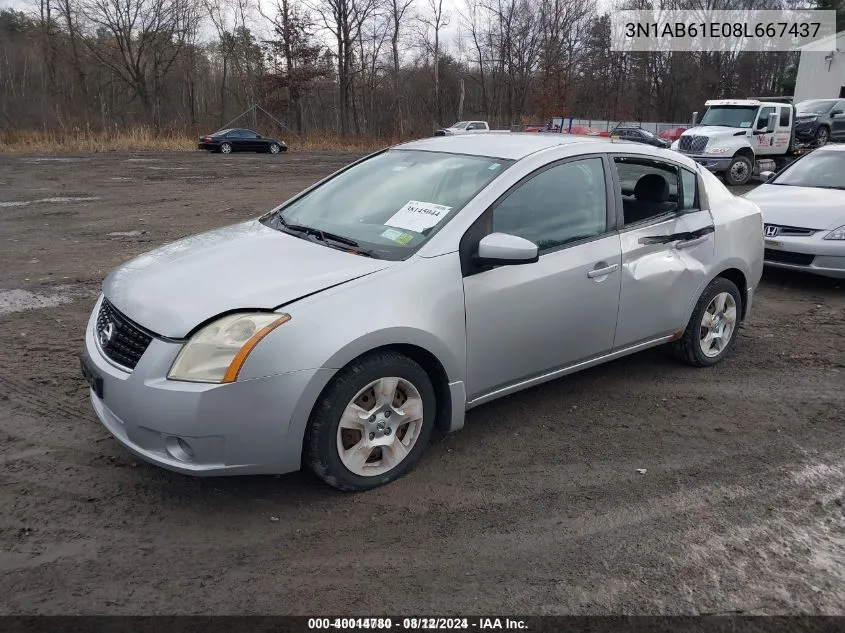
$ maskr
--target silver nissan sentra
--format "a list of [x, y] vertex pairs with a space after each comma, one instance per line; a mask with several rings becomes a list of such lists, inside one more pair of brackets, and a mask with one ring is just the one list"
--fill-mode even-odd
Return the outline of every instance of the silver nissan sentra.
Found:
[[656, 345], [671, 344], [680, 360], [698, 367], [716, 364], [732, 350], [740, 321], [748, 317], [764, 262], [761, 212], [753, 202], [733, 196], [713, 175], [678, 153], [639, 144], [565, 135], [492, 134], [431, 138], [399, 145], [357, 161], [257, 219], [176, 241], [133, 260], [109, 274], [88, 323], [82, 364], [97, 417], [124, 446], [146, 460], [175, 471], [201, 475], [291, 472], [305, 462], [327, 483], [345, 490], [365, 490], [400, 477], [418, 461], [435, 427], [447, 432], [460, 430], [469, 407]]

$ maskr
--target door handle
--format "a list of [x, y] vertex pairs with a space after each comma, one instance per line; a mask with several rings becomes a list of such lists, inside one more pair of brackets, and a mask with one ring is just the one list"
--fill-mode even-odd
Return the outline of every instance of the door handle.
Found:
[[677, 250], [681, 250], [695, 246], [702, 243], [708, 239], [706, 235], [678, 242], [675, 247]]
[[619, 265], [617, 264], [613, 264], [602, 268], [595, 268], [587, 272], [587, 276], [590, 278], [594, 278], [604, 276], [609, 274], [613, 272], [618, 269]]

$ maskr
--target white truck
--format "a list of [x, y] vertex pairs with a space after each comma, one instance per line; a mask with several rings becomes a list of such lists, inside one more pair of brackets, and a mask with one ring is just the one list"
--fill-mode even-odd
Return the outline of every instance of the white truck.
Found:
[[441, 128], [435, 132], [435, 136], [443, 136], [458, 135], [482, 133], [491, 131], [487, 121], [460, 121], [446, 128]]
[[795, 108], [789, 103], [771, 102], [754, 99], [720, 99], [706, 101], [704, 114], [696, 125], [697, 113], [693, 115], [693, 127], [687, 130], [672, 144], [671, 148], [690, 157], [714, 173], [722, 173], [726, 183], [735, 186], [747, 184], [751, 177], [767, 171], [775, 171], [794, 159], [803, 149], [794, 137]]

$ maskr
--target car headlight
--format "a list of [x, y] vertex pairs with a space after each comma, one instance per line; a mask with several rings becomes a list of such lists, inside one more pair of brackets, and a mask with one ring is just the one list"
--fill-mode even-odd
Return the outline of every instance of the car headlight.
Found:
[[729, 149], [731, 148], [723, 147], [715, 147], [713, 148], [707, 149], [706, 148], [705, 153], [717, 154], [722, 154], [727, 153], [732, 150]]
[[828, 234], [822, 239], [829, 240], [845, 240], [845, 224], [835, 229]]
[[254, 347], [274, 329], [290, 320], [289, 314], [258, 312], [232, 314], [218, 319], [196, 332], [181, 349], [168, 375], [168, 379], [197, 382], [222, 383], [234, 382], [244, 362]]

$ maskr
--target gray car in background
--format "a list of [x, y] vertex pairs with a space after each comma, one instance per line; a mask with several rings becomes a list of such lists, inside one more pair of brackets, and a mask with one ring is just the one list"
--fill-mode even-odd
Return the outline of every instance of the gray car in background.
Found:
[[145, 254], [110, 273], [87, 326], [82, 363], [95, 412], [111, 433], [133, 453], [165, 468], [198, 475], [290, 472], [305, 462], [325, 481], [344, 490], [365, 490], [402, 476], [421, 456], [435, 427], [447, 432], [461, 429], [468, 409], [503, 396], [646, 348], [669, 343], [681, 361], [698, 366], [715, 365], [731, 351], [741, 319], [747, 318], [762, 270], [763, 236], [760, 210], [753, 202], [733, 196], [713, 175], [678, 153], [637, 144], [562, 135], [492, 134], [433, 138], [399, 145], [365, 158], [327, 178], [258, 219], [187, 238]]

